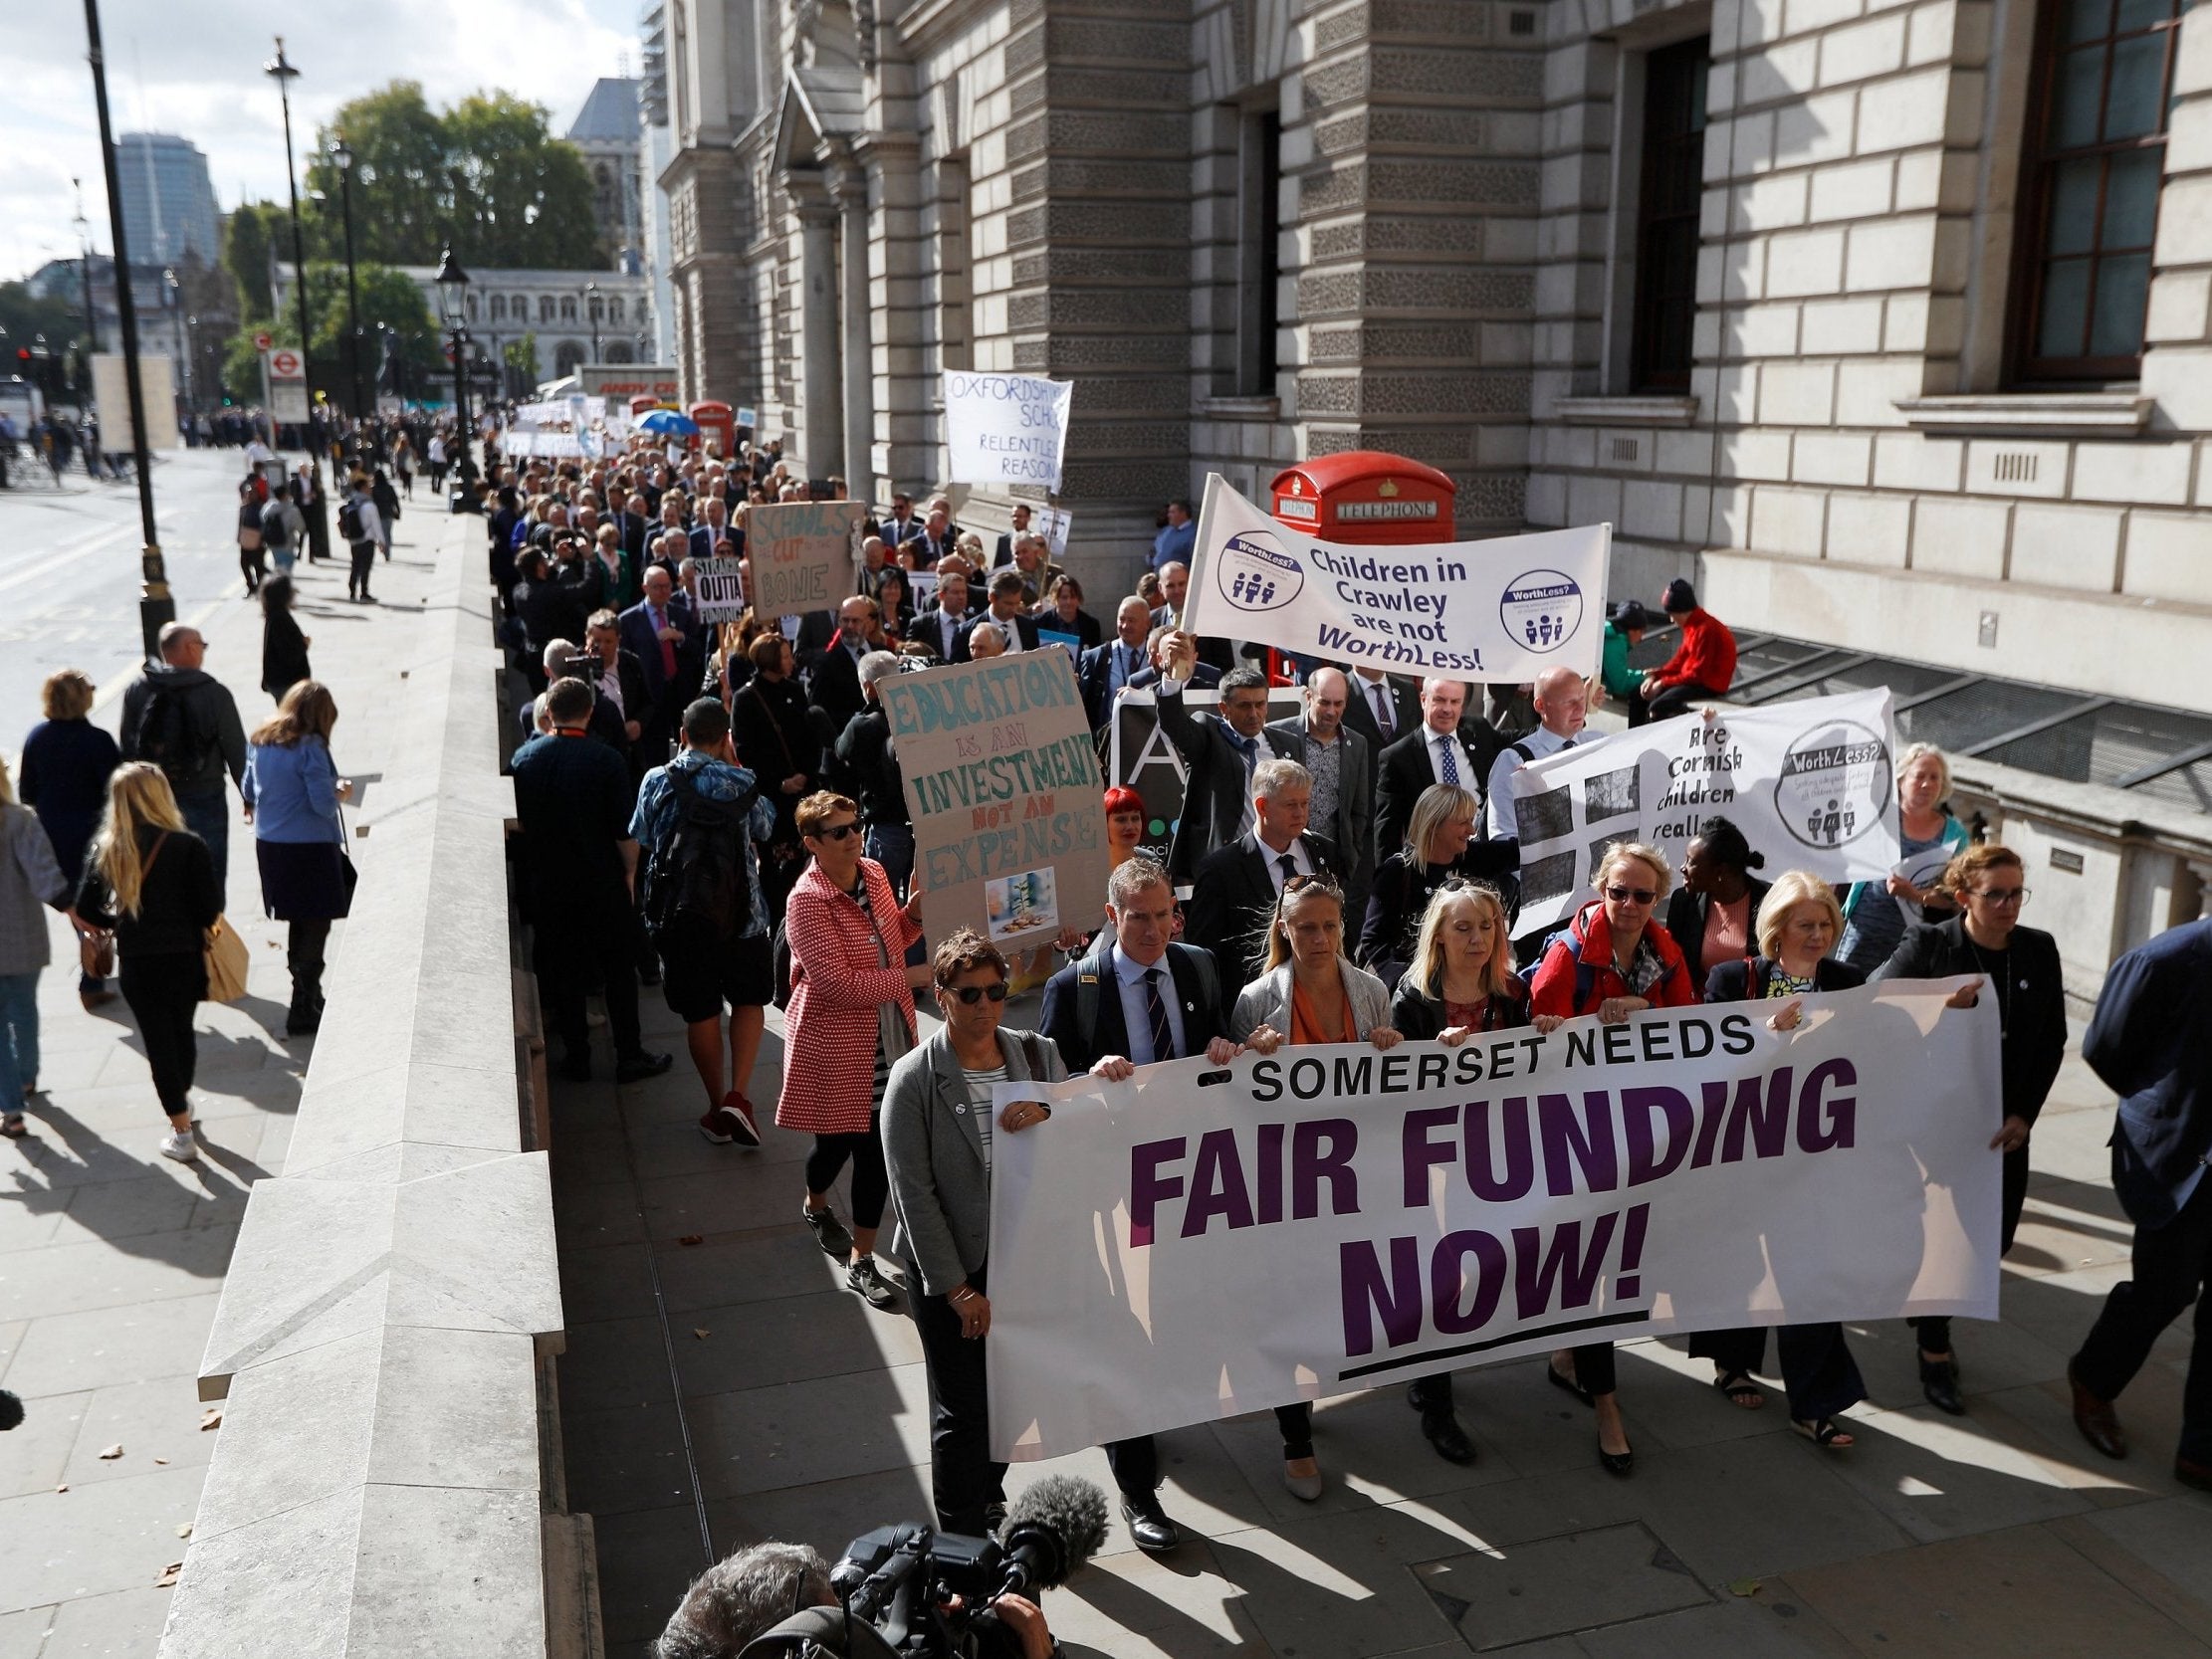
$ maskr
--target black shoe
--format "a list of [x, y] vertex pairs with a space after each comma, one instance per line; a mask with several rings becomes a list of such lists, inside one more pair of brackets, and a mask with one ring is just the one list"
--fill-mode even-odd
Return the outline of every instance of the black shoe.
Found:
[[1633, 1449], [1619, 1453], [1613, 1453], [1605, 1450], [1601, 1442], [1598, 1451], [1598, 1457], [1601, 1464], [1608, 1472], [1617, 1476], [1626, 1476], [1632, 1472], [1634, 1457]]
[[567, 1054], [558, 1064], [557, 1070], [560, 1077], [571, 1082], [589, 1082], [592, 1076], [591, 1061], [587, 1050]]
[[322, 1011], [318, 1004], [295, 1002], [288, 1010], [285, 1029], [287, 1036], [314, 1035], [319, 1029]]
[[1966, 1407], [1957, 1386], [1957, 1366], [1953, 1359], [1931, 1360], [1923, 1354], [1919, 1358], [1919, 1373], [1923, 1395], [1929, 1403], [1944, 1413], [1955, 1416], [1965, 1415]]
[[1123, 1493], [1120, 1509], [1133, 1541], [1140, 1550], [1150, 1553], [1164, 1553], [1176, 1549], [1182, 1541], [1179, 1528], [1166, 1516], [1157, 1491], [1143, 1494]]
[[852, 1238], [826, 1205], [820, 1211], [802, 1208], [802, 1219], [813, 1234], [822, 1251], [833, 1259], [843, 1260], [848, 1257], [852, 1248]]
[[1454, 1413], [1448, 1408], [1440, 1410], [1424, 1410], [1421, 1420], [1421, 1430], [1438, 1456], [1451, 1463], [1460, 1465], [1469, 1464], [1476, 1460], [1476, 1448], [1457, 1421]]
[[846, 1278], [847, 1286], [877, 1310], [891, 1310], [896, 1304], [896, 1293], [883, 1279], [873, 1256], [864, 1256], [852, 1262], [848, 1268]]
[[630, 1084], [669, 1072], [673, 1062], [672, 1054], [640, 1050], [618, 1059], [615, 1074], [617, 1084]]

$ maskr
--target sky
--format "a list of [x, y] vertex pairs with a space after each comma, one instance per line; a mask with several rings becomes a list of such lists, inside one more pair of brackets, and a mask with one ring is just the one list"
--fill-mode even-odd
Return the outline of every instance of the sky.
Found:
[[[433, 108], [485, 88], [502, 89], [548, 106], [555, 134], [565, 130], [597, 78], [636, 69], [638, 0], [388, 0], [367, 7], [317, 0], [292, 8], [224, 0], [104, 0], [102, 8], [112, 130], [182, 134], [207, 154], [218, 204], [226, 212], [246, 199], [286, 200], [282, 115], [276, 83], [261, 72], [280, 29], [298, 77], [292, 83], [294, 141], [303, 158], [321, 123], [349, 99], [398, 79], [419, 81]], [[77, 256], [75, 177], [81, 179], [96, 252], [111, 248], [83, 9], [73, 4], [0, 6], [0, 56], [11, 95], [0, 102], [0, 280], [26, 277], [51, 258]]]

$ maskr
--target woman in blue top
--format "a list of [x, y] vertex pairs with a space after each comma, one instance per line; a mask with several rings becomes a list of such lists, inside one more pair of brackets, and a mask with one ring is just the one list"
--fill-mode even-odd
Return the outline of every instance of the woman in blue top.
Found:
[[253, 829], [267, 915], [289, 923], [288, 965], [293, 977], [293, 995], [285, 1024], [288, 1036], [317, 1031], [324, 1002], [321, 987], [330, 923], [348, 913], [352, 871], [344, 853], [340, 802], [350, 797], [351, 782], [338, 778], [328, 744], [337, 714], [332, 696], [323, 684], [308, 678], [288, 689], [275, 716], [252, 733], [242, 791]]

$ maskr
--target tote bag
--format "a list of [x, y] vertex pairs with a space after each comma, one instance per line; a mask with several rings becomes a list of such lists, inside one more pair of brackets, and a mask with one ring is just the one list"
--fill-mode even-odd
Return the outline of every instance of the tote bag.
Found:
[[249, 957], [248, 949], [243, 939], [220, 915], [207, 933], [204, 955], [207, 983], [206, 1000], [226, 1003], [236, 1001], [245, 994]]

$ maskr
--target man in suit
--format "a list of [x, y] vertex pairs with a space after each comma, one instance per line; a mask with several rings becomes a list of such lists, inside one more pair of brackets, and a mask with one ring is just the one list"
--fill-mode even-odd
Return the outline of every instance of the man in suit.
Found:
[[1386, 854], [1399, 851], [1420, 793], [1437, 783], [1453, 784], [1480, 799], [1484, 776], [1479, 751], [1459, 730], [1467, 687], [1458, 681], [1431, 677], [1422, 682], [1420, 697], [1421, 725], [1383, 752], [1377, 794], [1378, 845]]
[[692, 558], [744, 555], [746, 539], [744, 531], [729, 525], [727, 505], [721, 498], [709, 498], [702, 509], [702, 521], [689, 532], [689, 553]]
[[1037, 650], [1041, 644], [1036, 620], [1025, 610], [1023, 602], [1023, 579], [1017, 570], [1001, 569], [991, 579], [989, 610], [969, 623], [956, 640], [953, 662], [971, 661], [970, 642], [977, 626], [986, 621], [995, 622], [1004, 635], [1008, 652]]
[[1367, 741], [1371, 783], [1378, 772], [1382, 753], [1423, 722], [1416, 687], [1377, 668], [1362, 665], [1348, 672], [1349, 696], [1343, 725]]
[[958, 570], [940, 572], [935, 601], [917, 611], [908, 632], [908, 638], [921, 640], [941, 662], [953, 662], [960, 636], [975, 619], [970, 607], [970, 591], [968, 577]]
[[1199, 863], [1186, 916], [1185, 940], [1211, 951], [1225, 983], [1241, 986], [1259, 976], [1264, 958], [1267, 927], [1283, 885], [1297, 877], [1341, 873], [1343, 856], [1336, 844], [1307, 832], [1313, 791], [1311, 774], [1295, 761], [1278, 757], [1259, 760], [1252, 774], [1253, 822], [1236, 840], [1216, 849]]
[[1151, 615], [1142, 598], [1130, 596], [1122, 600], [1115, 617], [1116, 639], [1083, 652], [1078, 667], [1078, 683], [1090, 725], [1094, 732], [1104, 725], [1115, 699], [1134, 677], [1150, 666], [1148, 643]]
[[2212, 920], [2201, 919], [2170, 930], [2121, 956], [2110, 968], [2081, 1050], [2085, 1062], [2120, 1096], [2111, 1141], [2112, 1188], [2135, 1229], [2130, 1280], [2115, 1287], [2069, 1368], [2075, 1420], [2088, 1442], [2107, 1456], [2124, 1456], [2127, 1445], [2112, 1404], [2141, 1367], [2161, 1332], [2193, 1299], [2197, 1306], [2192, 1353], [2183, 1387], [2180, 1440], [2173, 1471], [2178, 1482], [2212, 1492]]
[[1339, 872], [1346, 889], [1346, 914], [1363, 916], [1376, 862], [1374, 828], [1374, 769], [1365, 737], [1345, 728], [1350, 692], [1348, 676], [1331, 666], [1311, 673], [1303, 690], [1303, 716], [1271, 724], [1267, 729], [1285, 739], [1284, 752], [1304, 766], [1313, 778], [1311, 820], [1340, 851], [1348, 868]]
[[1010, 511], [1011, 529], [997, 535], [993, 563], [994, 567], [1011, 564], [1013, 560], [1013, 544], [1018, 537], [1028, 532], [1031, 519], [1031, 510], [1026, 504], [1016, 504]]
[[957, 544], [957, 531], [952, 523], [949, 510], [933, 507], [919, 535], [906, 538], [905, 542], [896, 544], [912, 555], [910, 569], [933, 569], [940, 559], [954, 552]]
[[[1149, 666], [1139, 671], [1128, 680], [1125, 690], [1150, 690], [1157, 694], [1163, 675], [1167, 653], [1176, 631], [1166, 627], [1153, 627], [1148, 642]], [[1200, 690], [1218, 690], [1222, 671], [1201, 660], [1192, 667], [1190, 684]]]
[[879, 532], [888, 546], [896, 550], [905, 542], [919, 538], [924, 532], [924, 522], [915, 516], [910, 495], [901, 492], [893, 494], [891, 515], [880, 521]]
[[569, 672], [592, 681], [600, 697], [610, 702], [623, 723], [626, 755], [632, 758], [634, 777], [646, 770], [640, 742], [652, 700], [641, 662], [635, 652], [621, 648], [619, 615], [613, 609], [601, 608], [587, 618], [585, 652], [574, 660]]
[[808, 702], [828, 716], [830, 731], [839, 734], [866, 704], [858, 672], [858, 662], [871, 651], [889, 651], [877, 601], [862, 594], [847, 597], [839, 607], [839, 629], [824, 651], [809, 683]]
[[619, 616], [619, 644], [633, 653], [642, 669], [652, 712], [642, 720], [644, 752], [650, 764], [657, 764], [673, 738], [682, 712], [699, 688], [703, 671], [705, 630], [689, 608], [674, 602], [675, 579], [666, 567], [656, 564], [648, 568], [643, 579], [644, 598]]
[[1186, 709], [1183, 695], [1197, 665], [1197, 638], [1179, 630], [1165, 642], [1156, 707], [1160, 727], [1181, 756], [1186, 768], [1186, 798], [1171, 847], [1170, 875], [1179, 885], [1193, 880], [1202, 859], [1217, 848], [1234, 842], [1253, 822], [1251, 779], [1258, 762], [1283, 751], [1283, 739], [1266, 730], [1268, 691], [1264, 676], [1248, 666], [1221, 677], [1218, 715], [1193, 714]]
[[[1171, 940], [1176, 900], [1161, 867], [1138, 857], [1118, 866], [1108, 879], [1107, 929], [1101, 932], [1090, 954], [1055, 973], [1044, 988], [1038, 1029], [1054, 1042], [1071, 1074], [1088, 1070], [1110, 1080], [1127, 1079], [1138, 1066], [1200, 1055], [1217, 1066], [1230, 1064], [1243, 1050], [1228, 1038], [1223, 986], [1207, 952]], [[1105, 1450], [1122, 1496], [1122, 1513], [1139, 1548], [1151, 1552], [1173, 1550], [1181, 1535], [1161, 1506], [1158, 1454], [1151, 1435], [1111, 1444]]]
[[[1159, 570], [1160, 585], [1164, 603], [1152, 612], [1153, 625], [1181, 630], [1188, 595], [1189, 567], [1181, 562], [1171, 562]], [[1234, 654], [1228, 640], [1213, 637], [1205, 637], [1198, 640], [1198, 660], [1225, 674], [1236, 666]]]

